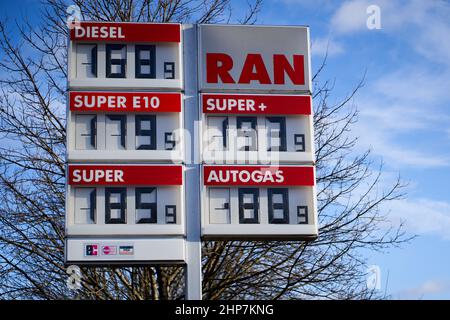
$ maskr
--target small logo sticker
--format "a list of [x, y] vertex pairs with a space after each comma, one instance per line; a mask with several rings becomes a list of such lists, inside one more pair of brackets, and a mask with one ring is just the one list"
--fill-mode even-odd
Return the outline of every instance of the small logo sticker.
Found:
[[117, 255], [117, 246], [113, 246], [105, 245], [107, 246], [102, 246], [102, 255]]
[[122, 255], [133, 255], [134, 253], [134, 247], [132, 246], [120, 246], [119, 249], [119, 254]]
[[98, 245], [96, 244], [87, 244], [89, 245], [85, 245], [85, 256], [98, 256], [99, 254], [98, 249]]

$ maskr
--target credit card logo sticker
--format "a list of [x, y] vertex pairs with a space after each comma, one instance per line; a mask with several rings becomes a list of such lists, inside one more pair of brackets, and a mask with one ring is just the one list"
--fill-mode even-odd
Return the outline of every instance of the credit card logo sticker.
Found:
[[85, 256], [98, 256], [98, 245], [96, 244], [90, 244], [85, 246]]
[[102, 255], [117, 255], [117, 248], [116, 246], [112, 246], [106, 245], [108, 246], [102, 246]]
[[133, 255], [134, 253], [134, 247], [132, 246], [120, 246], [119, 249], [119, 254], [122, 255]]

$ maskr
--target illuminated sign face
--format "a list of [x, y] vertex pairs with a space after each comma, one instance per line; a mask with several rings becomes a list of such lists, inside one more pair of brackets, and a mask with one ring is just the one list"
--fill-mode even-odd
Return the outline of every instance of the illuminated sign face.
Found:
[[68, 169], [69, 201], [67, 235], [92, 235], [130, 234], [134, 235], [165, 234], [184, 234], [183, 191], [183, 172], [181, 166], [171, 165], [69, 165]]
[[200, 53], [200, 89], [223, 90], [231, 89], [260, 90], [295, 91], [309, 92], [311, 88], [309, 60], [309, 30], [305, 27], [288, 27], [211, 25], [201, 25], [199, 29]]
[[284, 238], [299, 239], [317, 236], [316, 220], [316, 206], [314, 198], [315, 186], [314, 166], [213, 166], [203, 167], [203, 223], [202, 234], [204, 238], [213, 239], [222, 239], [231, 238], [235, 239]]
[[253, 94], [231, 94], [205, 93], [201, 96], [202, 109], [203, 143], [202, 152], [203, 160], [207, 163], [223, 163], [234, 160], [238, 163], [250, 161], [254, 163], [310, 163], [314, 161], [312, 126], [312, 110], [311, 97], [304, 95], [275, 95]]
[[140, 159], [150, 161], [163, 161], [182, 162], [182, 145], [181, 141], [182, 133], [182, 97], [180, 93], [134, 92], [70, 91], [69, 96], [69, 124], [68, 133], [70, 138], [68, 145], [69, 151], [68, 155], [70, 160], [94, 160], [98, 161]]
[[181, 53], [181, 26], [177, 24], [126, 23], [80, 22], [79, 26], [75, 26], [70, 33], [71, 38], [69, 72], [69, 87], [74, 88], [148, 88], [146, 87], [182, 89]]

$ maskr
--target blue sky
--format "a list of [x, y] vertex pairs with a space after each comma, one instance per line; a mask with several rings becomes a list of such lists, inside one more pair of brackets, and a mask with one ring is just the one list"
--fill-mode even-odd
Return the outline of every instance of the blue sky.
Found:
[[[384, 162], [384, 183], [389, 184], [398, 174], [408, 183], [406, 199], [389, 204], [383, 209], [390, 210], [389, 216], [393, 224], [405, 221], [407, 231], [419, 236], [406, 246], [381, 253], [368, 253], [369, 263], [381, 266], [382, 288], [395, 299], [450, 299], [450, 189], [447, 185], [450, 180], [450, 1], [415, 0], [356, 0], [342, 1], [320, 0], [267, 0], [257, 22], [264, 24], [305, 24], [311, 27], [313, 65], [317, 68], [328, 48], [328, 66], [322, 79], [336, 79], [335, 98], [344, 97], [366, 72], [365, 85], [353, 101], [360, 109], [360, 117], [353, 133], [360, 137], [358, 148], [362, 150], [371, 148], [375, 160]], [[366, 11], [371, 4], [380, 7], [381, 29], [368, 29], [366, 23], [369, 16]]]
[[[309, 25], [311, 29], [313, 56], [313, 66], [318, 67], [328, 47], [328, 65], [321, 79], [335, 79], [336, 83], [333, 99], [345, 97], [366, 72], [366, 83], [354, 100], [360, 111], [360, 118], [352, 133], [360, 137], [357, 152], [371, 147], [374, 160], [384, 161], [384, 183], [388, 184], [400, 174], [401, 178], [408, 183], [408, 197], [385, 207], [393, 224], [405, 220], [407, 232], [419, 235], [408, 245], [381, 253], [367, 253], [370, 264], [380, 265], [382, 276], [382, 287], [393, 299], [450, 299], [450, 189], [447, 185], [450, 178], [450, 2], [435, 0], [352, 0], [344, 1], [322, 0], [266, 0], [259, 15], [258, 24], [294, 24]], [[1, 0], [0, 5], [0, 15], [18, 19], [24, 14], [35, 17], [39, 1], [29, 0], [12, 3]], [[367, 16], [366, 10], [369, 5], [378, 5], [381, 11], [381, 29], [369, 30], [366, 25]]]

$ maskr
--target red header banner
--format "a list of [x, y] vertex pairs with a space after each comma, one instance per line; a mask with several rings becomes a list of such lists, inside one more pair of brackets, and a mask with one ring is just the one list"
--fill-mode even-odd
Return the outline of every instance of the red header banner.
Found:
[[182, 175], [182, 165], [168, 165], [164, 166], [158, 165], [69, 165], [69, 185], [182, 185], [183, 181]]
[[105, 111], [110, 112], [181, 112], [181, 93], [154, 93], [132, 92], [87, 92], [71, 91], [69, 94], [69, 99], [70, 111], [83, 112], [101, 112]]
[[311, 96], [301, 95], [257, 95], [235, 94], [202, 94], [202, 104], [204, 113], [223, 114], [269, 114], [292, 115], [310, 115], [312, 108]]
[[179, 43], [181, 38], [181, 28], [180, 24], [170, 24], [166, 23], [162, 24], [156, 23], [137, 23], [93, 22], [81, 22], [69, 31], [71, 41], [113, 42], [174, 42]]
[[227, 185], [234, 186], [244, 186], [248, 185], [255, 186], [313, 186], [315, 183], [315, 172], [313, 166], [214, 166], [204, 166], [203, 173], [204, 185], [213, 186]]

